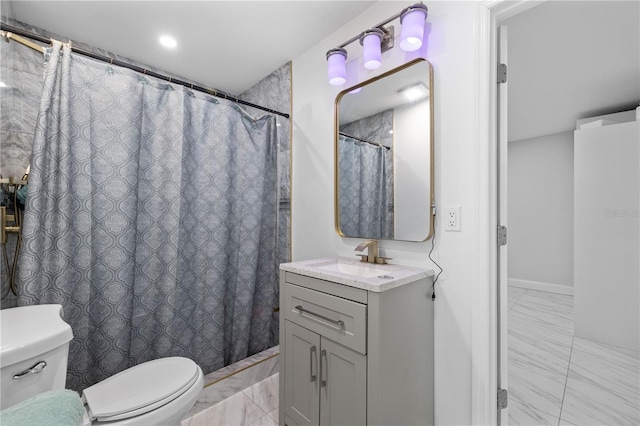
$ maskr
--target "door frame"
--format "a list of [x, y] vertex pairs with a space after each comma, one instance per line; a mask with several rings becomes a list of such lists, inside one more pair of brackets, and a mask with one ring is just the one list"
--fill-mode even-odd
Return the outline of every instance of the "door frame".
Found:
[[[507, 199], [498, 199], [498, 171], [501, 164], [498, 158], [498, 146], [497, 57], [497, 27], [507, 19], [547, 1], [543, 0], [481, 0], [478, 4], [476, 19], [476, 129], [479, 145], [476, 151], [476, 213], [475, 218], [478, 231], [475, 250], [476, 280], [474, 287], [472, 314], [472, 397], [471, 418], [474, 425], [498, 425], [497, 401], [499, 333], [497, 320], [500, 307], [498, 299], [498, 267], [497, 224], [499, 202], [506, 203]], [[501, 344], [506, 345], [506, 329], [502, 330]], [[504, 297], [501, 303], [507, 304]]]

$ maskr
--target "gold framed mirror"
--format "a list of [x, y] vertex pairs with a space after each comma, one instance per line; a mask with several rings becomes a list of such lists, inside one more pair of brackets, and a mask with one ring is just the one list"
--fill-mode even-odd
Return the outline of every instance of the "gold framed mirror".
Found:
[[364, 82], [341, 91], [335, 101], [334, 134], [334, 185], [335, 227], [338, 234], [344, 237], [412, 241], [425, 241], [432, 237], [434, 230], [434, 205], [433, 116], [434, 112], [433, 89], [433, 67], [426, 59], [418, 58]]

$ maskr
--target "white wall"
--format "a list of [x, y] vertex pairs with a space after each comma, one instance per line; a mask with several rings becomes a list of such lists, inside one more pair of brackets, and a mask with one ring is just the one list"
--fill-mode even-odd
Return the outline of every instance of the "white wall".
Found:
[[425, 164], [430, 164], [430, 145], [424, 141], [429, 139], [430, 101], [426, 100], [411, 105], [394, 109], [394, 139], [403, 141], [394, 145], [394, 199], [395, 215], [394, 219], [395, 229], [394, 235], [396, 240], [419, 241], [426, 238], [430, 230], [430, 217], [427, 213], [430, 207], [430, 176], [425, 169]]
[[575, 336], [638, 351], [640, 347], [640, 277], [638, 267], [640, 252], [639, 194], [640, 186], [640, 120], [593, 128], [584, 128], [575, 132], [575, 296]]
[[530, 285], [538, 284], [540, 289], [561, 291], [556, 286], [573, 287], [573, 130], [514, 142], [508, 142], [508, 183], [509, 252], [508, 275], [510, 284]]
[[[429, 2], [428, 41], [423, 52], [433, 65], [435, 76], [433, 95], [435, 103], [435, 184], [437, 211], [441, 218], [444, 206], [462, 206], [462, 232], [443, 232], [443, 227], [437, 224], [435, 257], [444, 269], [437, 286], [437, 297], [435, 309], [435, 424], [472, 424], [472, 327], [471, 320], [474, 292], [476, 251], [479, 230], [475, 228], [477, 176], [476, 157], [478, 149], [477, 118], [477, 37], [482, 5], [472, 2]], [[293, 182], [292, 215], [293, 260], [335, 255], [354, 256], [354, 248], [362, 240], [339, 237], [334, 231], [333, 152], [333, 113], [335, 95], [341, 90], [327, 84], [325, 52], [361, 31], [398, 12], [413, 2], [379, 2], [316, 46], [293, 60]], [[398, 263], [427, 267], [432, 266], [426, 257], [432, 242], [414, 243], [391, 241], [381, 241], [381, 251]], [[358, 67], [360, 78], [378, 74], [413, 58], [397, 48], [383, 54], [383, 67], [373, 72]], [[350, 58], [360, 56], [359, 45], [355, 43], [348, 47]]]

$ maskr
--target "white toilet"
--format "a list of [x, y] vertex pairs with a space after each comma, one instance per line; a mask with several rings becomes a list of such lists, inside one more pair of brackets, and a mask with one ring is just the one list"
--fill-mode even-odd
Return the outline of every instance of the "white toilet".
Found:
[[[84, 390], [81, 398], [85, 404], [85, 425], [178, 425], [194, 404], [204, 382], [203, 374], [199, 366], [189, 359], [180, 357], [169, 357], [146, 362], [123, 371]], [[64, 389], [66, 377], [69, 343], [73, 336], [71, 327], [61, 319], [62, 305], [36, 305], [0, 310], [1, 346], [0, 358], [1, 384], [1, 409], [7, 408], [38, 394], [51, 390]]]

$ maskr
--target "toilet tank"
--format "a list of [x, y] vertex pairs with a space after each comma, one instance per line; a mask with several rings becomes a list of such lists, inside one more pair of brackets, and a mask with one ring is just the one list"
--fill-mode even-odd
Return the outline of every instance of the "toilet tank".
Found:
[[73, 336], [71, 327], [61, 319], [62, 305], [52, 305], [27, 306], [0, 310], [0, 364], [1, 380], [0, 409], [4, 409], [45, 391], [65, 388], [69, 343]]

